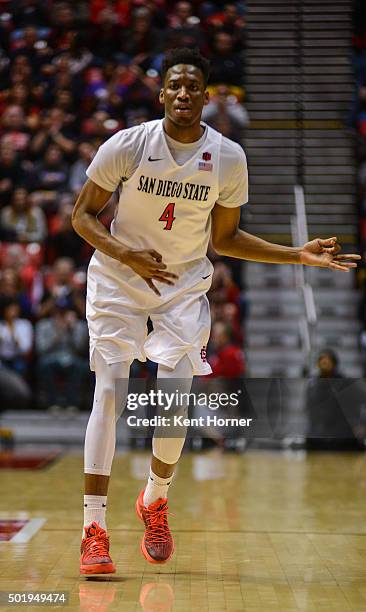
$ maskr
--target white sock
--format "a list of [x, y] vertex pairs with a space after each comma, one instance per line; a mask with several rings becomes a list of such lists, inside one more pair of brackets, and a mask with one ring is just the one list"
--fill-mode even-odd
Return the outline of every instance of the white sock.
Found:
[[[98, 523], [100, 527], [106, 530], [106, 523], [105, 518], [106, 512], [107, 496], [89, 495], [84, 495], [84, 527], [88, 526], [94, 521]], [[83, 529], [83, 537], [85, 535]]]
[[147, 484], [144, 494], [143, 499], [144, 506], [147, 507], [158, 499], [161, 498], [167, 498], [169, 486], [173, 478], [173, 475], [167, 478], [162, 478], [153, 473], [150, 467], [150, 473]]

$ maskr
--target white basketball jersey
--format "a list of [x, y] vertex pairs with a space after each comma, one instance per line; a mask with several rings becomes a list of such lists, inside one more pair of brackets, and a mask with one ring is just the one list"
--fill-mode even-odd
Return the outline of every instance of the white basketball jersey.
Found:
[[124, 182], [120, 193], [118, 209], [111, 226], [111, 233], [132, 250], [154, 249], [162, 255], [165, 264], [176, 264], [196, 260], [206, 255], [211, 229], [211, 211], [219, 196], [219, 166], [222, 135], [206, 125], [207, 134], [201, 146], [185, 164], [180, 166], [174, 160], [165, 139], [162, 119], [144, 123], [146, 133], [145, 146], [140, 164], [129, 180]]

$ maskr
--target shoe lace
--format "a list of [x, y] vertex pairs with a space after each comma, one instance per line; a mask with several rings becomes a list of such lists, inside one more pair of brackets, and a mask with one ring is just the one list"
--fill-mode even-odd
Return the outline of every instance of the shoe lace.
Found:
[[145, 511], [145, 516], [147, 525], [146, 538], [147, 543], [164, 543], [168, 540], [170, 535], [168, 523], [167, 519], [168, 513], [168, 506], [165, 504], [156, 509], [150, 509], [148, 507]]
[[85, 558], [88, 559], [95, 556], [109, 556], [109, 537], [105, 535], [99, 536], [101, 535], [96, 535], [87, 538], [85, 544], [84, 543], [85, 549]]

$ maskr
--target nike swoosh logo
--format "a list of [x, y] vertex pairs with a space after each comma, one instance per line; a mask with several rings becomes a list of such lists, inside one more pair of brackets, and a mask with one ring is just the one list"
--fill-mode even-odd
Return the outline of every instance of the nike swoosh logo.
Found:
[[202, 277], [202, 279], [206, 279], [212, 275], [210, 273], [209, 275]]
[[165, 158], [151, 158], [151, 156], [149, 156], [148, 159], [149, 163], [150, 162], [160, 161], [164, 159]]

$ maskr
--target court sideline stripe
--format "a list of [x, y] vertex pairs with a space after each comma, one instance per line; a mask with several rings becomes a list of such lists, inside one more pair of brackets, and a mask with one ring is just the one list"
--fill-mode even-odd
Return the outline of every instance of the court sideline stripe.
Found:
[[39, 529], [43, 526], [46, 521], [46, 518], [38, 518], [34, 519], [30, 519], [24, 527], [11, 538], [8, 542], [15, 543], [24, 543], [28, 542]]

